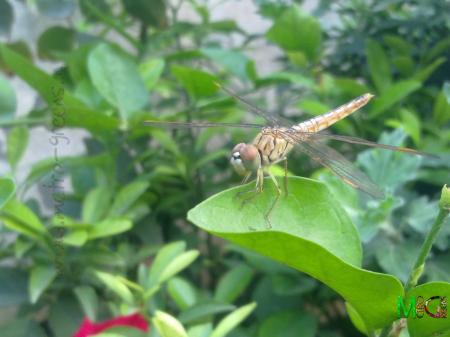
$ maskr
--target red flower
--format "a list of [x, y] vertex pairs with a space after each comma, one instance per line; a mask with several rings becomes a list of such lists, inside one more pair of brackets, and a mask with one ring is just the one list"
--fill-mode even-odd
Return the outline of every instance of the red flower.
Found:
[[147, 322], [143, 316], [139, 312], [131, 315], [125, 316], [121, 316], [99, 323], [94, 323], [87, 318], [84, 319], [81, 325], [78, 330], [72, 337], [86, 337], [97, 334], [109, 328], [117, 326], [126, 326], [133, 327], [142, 331], [147, 332], [149, 327]]

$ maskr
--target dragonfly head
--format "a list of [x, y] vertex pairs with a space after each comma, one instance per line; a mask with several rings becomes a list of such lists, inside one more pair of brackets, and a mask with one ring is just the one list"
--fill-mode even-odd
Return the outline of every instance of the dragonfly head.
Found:
[[260, 164], [260, 155], [256, 147], [252, 144], [239, 143], [233, 148], [230, 161], [232, 165], [236, 172], [240, 175], [244, 175], [257, 169]]

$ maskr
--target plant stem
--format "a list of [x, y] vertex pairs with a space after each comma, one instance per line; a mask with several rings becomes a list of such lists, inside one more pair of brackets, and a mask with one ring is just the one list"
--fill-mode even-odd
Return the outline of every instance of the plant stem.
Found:
[[[450, 189], [444, 184], [439, 204], [439, 212], [437, 217], [431, 229], [428, 233], [423, 244], [422, 245], [418, 256], [410, 274], [407, 282], [405, 286], [405, 295], [412, 289], [416, 286], [419, 279], [423, 272], [425, 266], [425, 262], [427, 257], [438, 234], [444, 223], [446, 218], [449, 214], [450, 210]], [[388, 336], [393, 326], [393, 324], [382, 329], [379, 337], [384, 337]]]

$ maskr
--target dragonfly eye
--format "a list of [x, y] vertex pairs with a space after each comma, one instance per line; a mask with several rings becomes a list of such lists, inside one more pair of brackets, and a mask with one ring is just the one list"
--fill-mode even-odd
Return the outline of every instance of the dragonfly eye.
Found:
[[236, 160], [241, 158], [240, 153], [239, 152], [235, 152], [232, 154], [232, 158]]

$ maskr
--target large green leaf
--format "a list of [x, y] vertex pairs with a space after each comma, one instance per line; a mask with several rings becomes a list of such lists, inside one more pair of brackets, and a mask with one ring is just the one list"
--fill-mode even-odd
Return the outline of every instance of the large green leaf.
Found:
[[[439, 336], [446, 337], [450, 336], [450, 321], [448, 313], [446, 318], [435, 318], [431, 317], [425, 312], [422, 318], [413, 318], [411, 314], [408, 320], [408, 330], [411, 337], [428, 337]], [[418, 286], [411, 290], [406, 297], [406, 304], [408, 304], [412, 296], [416, 297], [421, 295], [425, 301], [434, 296], [446, 297], [447, 304], [450, 297], [450, 283], [442, 282], [430, 282]], [[439, 300], [433, 300], [429, 302], [428, 310], [433, 314], [437, 313], [436, 307], [439, 303]]]
[[198, 205], [188, 213], [188, 219], [201, 228], [221, 237], [249, 248], [317, 278], [342, 295], [357, 311], [364, 321], [366, 327], [371, 330], [385, 326], [397, 318], [394, 304], [397, 297], [403, 295], [403, 288], [399, 280], [392, 276], [361, 269], [361, 244], [355, 227], [324, 184], [304, 178], [289, 178], [289, 197], [282, 196], [270, 216], [272, 228], [268, 229], [265, 214], [275, 198], [275, 191], [272, 183], [267, 181], [264, 192], [251, 203], [241, 208], [241, 201], [235, 196], [237, 192], [249, 189], [249, 185], [233, 188], [215, 195]]
[[59, 26], [53, 26], [41, 34], [38, 40], [38, 49], [39, 57], [45, 59], [53, 60], [58, 59], [65, 54], [71, 51], [74, 46], [75, 40], [75, 32], [72, 30], [65, 27]]
[[85, 128], [96, 134], [105, 131], [115, 130], [118, 126], [118, 121], [111, 117], [92, 110], [86, 106], [80, 101], [65, 90], [60, 82], [35, 66], [31, 62], [21, 55], [4, 45], [0, 45], [0, 54], [8, 68], [13, 71], [37, 91], [52, 109], [54, 117], [52, 121], [53, 127], [80, 127]]
[[321, 28], [317, 19], [303, 12], [296, 6], [292, 6], [285, 11], [282, 15], [278, 17], [274, 24], [267, 33], [267, 38], [277, 44], [286, 51], [295, 52], [301, 52], [310, 61], [316, 60], [319, 55], [321, 44]]
[[109, 103], [118, 108], [122, 119], [127, 119], [146, 105], [149, 101], [147, 92], [143, 81], [139, 74], [138, 69], [136, 64], [130, 56], [118, 48], [107, 44], [101, 44], [90, 52], [88, 59], [88, 68], [91, 79], [94, 85], [101, 94]]
[[166, 2], [162, 0], [122, 0], [125, 9], [128, 13], [142, 21], [152, 26], [161, 28], [167, 26]]

